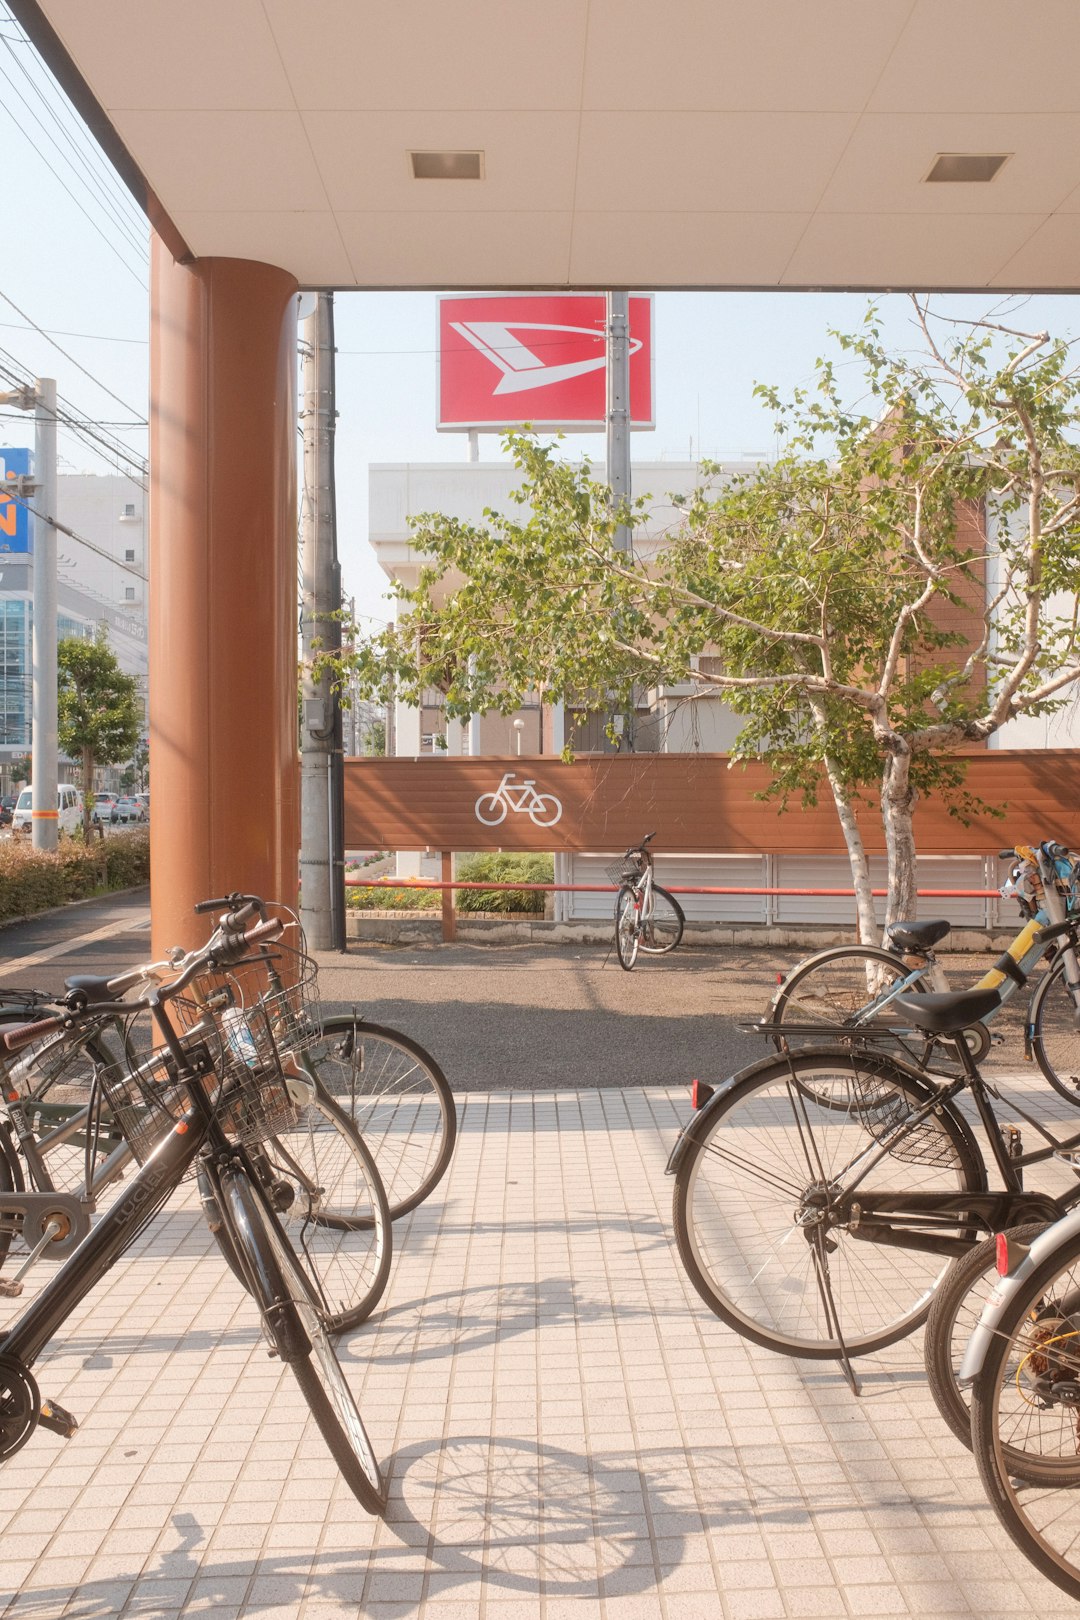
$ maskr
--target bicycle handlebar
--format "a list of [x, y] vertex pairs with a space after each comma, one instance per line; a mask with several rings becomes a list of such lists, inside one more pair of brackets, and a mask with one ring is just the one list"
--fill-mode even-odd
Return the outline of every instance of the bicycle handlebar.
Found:
[[14, 1053], [31, 1044], [38, 1039], [61, 1030], [65, 1027], [67, 1021], [64, 1017], [56, 1016], [13, 1027], [0, 1033], [0, 1047], [10, 1053]]

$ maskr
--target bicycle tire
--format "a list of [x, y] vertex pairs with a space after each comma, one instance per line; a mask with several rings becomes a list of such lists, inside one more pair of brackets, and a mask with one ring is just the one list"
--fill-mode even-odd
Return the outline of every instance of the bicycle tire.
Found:
[[437, 1061], [418, 1043], [395, 1030], [368, 1022], [354, 1013], [325, 1018], [322, 1040], [303, 1054], [300, 1061], [351, 1119], [375, 1159], [386, 1190], [391, 1221], [409, 1213], [429, 1196], [449, 1169], [457, 1138], [457, 1113], [452, 1091]]
[[[750, 1341], [775, 1352], [818, 1360], [877, 1351], [906, 1336], [924, 1321], [946, 1267], [940, 1257], [858, 1239], [849, 1228], [813, 1218], [816, 1210], [828, 1209], [832, 1193], [816, 1172], [849, 1164], [937, 1094], [915, 1072], [883, 1053], [803, 1050], [766, 1058], [735, 1077], [697, 1119], [676, 1168], [673, 1214], [678, 1253], [694, 1287], [713, 1312]], [[859, 1183], [867, 1192], [895, 1187], [901, 1175], [904, 1190], [979, 1190], [986, 1186], [985, 1167], [967, 1125], [948, 1104], [900, 1138]], [[832, 1329], [815, 1266], [828, 1278], [844, 1344]]]
[[[765, 1015], [765, 1021], [779, 1027], [786, 1023], [800, 1026], [821, 1024], [822, 1035], [853, 1023], [860, 1012], [881, 993], [908, 977], [912, 971], [894, 954], [880, 947], [867, 946], [832, 946], [805, 959], [784, 979]], [[910, 1031], [910, 1023], [885, 1007], [866, 1029], [867, 1034], [878, 1033], [893, 1038], [891, 1025]], [[928, 1044], [921, 1035], [906, 1044], [900, 1039], [900, 1044], [918, 1064]], [[912, 985], [908, 993], [917, 993], [918, 986]]]
[[636, 963], [640, 941], [640, 933], [637, 924], [636, 891], [633, 885], [623, 885], [620, 889], [616, 900], [615, 913], [615, 939], [617, 956], [620, 966], [629, 973]]
[[[975, 1245], [967, 1254], [954, 1261], [934, 1296], [925, 1328], [924, 1358], [928, 1384], [940, 1414], [957, 1439], [970, 1450], [972, 1445], [970, 1396], [958, 1384], [957, 1377], [966, 1347], [988, 1298], [998, 1280], [995, 1237], [990, 1237]], [[1031, 1223], [1010, 1229], [1009, 1236], [1017, 1242], [1028, 1246], [1045, 1228], [1045, 1223]]]
[[[1053, 1399], [1054, 1371], [1063, 1373], [1074, 1388], [1080, 1359], [1072, 1345], [1080, 1341], [1080, 1235], [1075, 1234], [1033, 1273], [1010, 1300], [991, 1340], [972, 1395], [972, 1445], [982, 1482], [996, 1515], [1011, 1539], [1041, 1572], [1075, 1599], [1080, 1599], [1080, 1461], [1075, 1400]], [[1036, 1378], [1046, 1395], [1045, 1405], [1024, 1395]], [[1053, 1319], [1061, 1300], [1061, 1316]], [[1041, 1475], [1031, 1464], [1042, 1464]]]
[[[27, 1066], [20, 1075], [22, 1100], [44, 1161], [50, 1185], [42, 1187], [27, 1163], [26, 1185], [42, 1191], [56, 1190], [83, 1197], [88, 1196], [85, 1132], [64, 1142], [47, 1145], [41, 1142], [41, 1125], [53, 1115], [56, 1122], [89, 1106], [93, 1078], [98, 1070], [117, 1063], [117, 1054], [106, 1044], [101, 1027], [46, 1038], [26, 1055]], [[104, 1108], [100, 1120], [99, 1157], [105, 1157], [120, 1139], [109, 1133], [109, 1112]], [[0, 1010], [0, 1027], [27, 1022], [27, 1014]], [[17, 1069], [19, 1058], [12, 1060], [8, 1073]]]
[[[8, 1193], [25, 1191], [25, 1182], [12, 1138], [9, 1122], [5, 1121], [0, 1130], [0, 1191]], [[21, 1222], [18, 1216], [0, 1217], [0, 1266], [2, 1266], [8, 1255], [13, 1238], [21, 1231]]]
[[[251, 1276], [277, 1272], [281, 1285], [278, 1299], [258, 1300], [270, 1342], [277, 1343], [278, 1325], [268, 1320], [268, 1311], [277, 1311], [283, 1303], [291, 1304], [309, 1342], [309, 1352], [287, 1361], [332, 1456], [350, 1489], [367, 1511], [382, 1516], [386, 1505], [386, 1486], [354, 1398], [340, 1366], [325, 1321], [311, 1294], [311, 1283], [279, 1223], [245, 1173], [231, 1173], [229, 1193], [220, 1200], [235, 1252], [243, 1258], [248, 1242], [262, 1243], [261, 1269], [247, 1261]], [[231, 1203], [233, 1196], [242, 1211], [242, 1220], [233, 1218]], [[273, 1265], [265, 1265], [267, 1250]]]
[[392, 1224], [383, 1183], [373, 1155], [345, 1111], [317, 1088], [294, 1122], [250, 1151], [277, 1214], [312, 1283], [328, 1330], [339, 1333], [357, 1327], [369, 1317], [384, 1294], [389, 1278], [392, 1250]]
[[1031, 1052], [1040, 1070], [1057, 1094], [1076, 1107], [1080, 1107], [1080, 1030], [1077, 1025], [1077, 1012], [1064, 976], [1065, 963], [1060, 955], [1038, 984], [1030, 1003], [1029, 1022]]
[[649, 917], [643, 920], [640, 943], [640, 949], [648, 954], [662, 955], [674, 950], [681, 941], [685, 925], [685, 916], [677, 898], [659, 885], [653, 884]]

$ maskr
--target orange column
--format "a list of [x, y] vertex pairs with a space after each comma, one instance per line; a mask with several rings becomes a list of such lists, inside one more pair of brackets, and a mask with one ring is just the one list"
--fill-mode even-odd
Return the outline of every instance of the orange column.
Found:
[[150, 636], [151, 904], [154, 954], [206, 940], [206, 921], [193, 915], [195, 901], [237, 889], [296, 905], [299, 832], [296, 603], [296, 282], [289, 274], [266, 264], [221, 258], [179, 265], [155, 237], [152, 263], [151, 352]]

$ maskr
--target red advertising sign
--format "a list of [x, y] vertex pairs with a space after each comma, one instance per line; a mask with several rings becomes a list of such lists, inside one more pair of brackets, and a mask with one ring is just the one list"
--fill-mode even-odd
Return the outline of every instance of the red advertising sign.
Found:
[[[527, 423], [544, 430], [602, 431], [606, 416], [605, 298], [603, 294], [489, 294], [448, 296], [439, 298], [439, 402], [437, 427], [441, 431], [498, 430]], [[637, 429], [653, 428], [653, 348], [652, 297], [634, 294], [629, 298], [631, 427]]]

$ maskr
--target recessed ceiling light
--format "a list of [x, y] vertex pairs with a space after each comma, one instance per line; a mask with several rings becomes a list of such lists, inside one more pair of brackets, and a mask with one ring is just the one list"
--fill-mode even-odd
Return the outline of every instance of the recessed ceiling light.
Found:
[[986, 183], [994, 179], [1011, 154], [959, 153], [944, 153], [938, 155], [926, 178], [928, 182], [963, 183]]
[[483, 153], [479, 151], [413, 151], [409, 154], [414, 178], [430, 180], [478, 180], [483, 178]]

